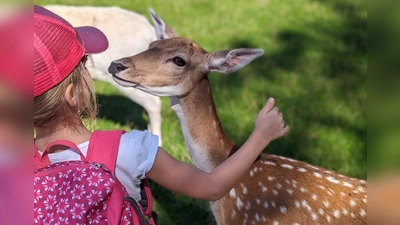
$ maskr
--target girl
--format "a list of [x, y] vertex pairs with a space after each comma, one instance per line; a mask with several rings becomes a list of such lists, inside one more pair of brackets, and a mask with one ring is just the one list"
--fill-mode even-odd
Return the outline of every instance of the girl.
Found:
[[[107, 38], [98, 30], [92, 27], [73, 28], [67, 21], [43, 8], [35, 6], [34, 25], [34, 124], [36, 132], [35, 144], [39, 150], [44, 150], [49, 143], [62, 139], [67, 139], [77, 144], [83, 154], [87, 154], [87, 150], [91, 133], [82, 122], [81, 117], [92, 119], [96, 118], [96, 98], [93, 90], [91, 77], [85, 66], [89, 54], [99, 53], [106, 50], [108, 46]], [[250, 167], [260, 153], [271, 141], [280, 137], [289, 131], [284, 125], [282, 115], [274, 105], [274, 101], [271, 97], [257, 117], [254, 130], [248, 139], [240, 149], [226, 161], [209, 173], [205, 172], [171, 157], [165, 150], [158, 146], [158, 138], [147, 131], [133, 131], [123, 134], [121, 139], [117, 158], [116, 175], [127, 189], [130, 195], [140, 201], [139, 188], [140, 180], [147, 177], [158, 183], [171, 191], [195, 198], [213, 201], [220, 199], [234, 186]], [[52, 148], [49, 156], [51, 163], [70, 160], [79, 160], [80, 156], [74, 150], [57, 146]]]

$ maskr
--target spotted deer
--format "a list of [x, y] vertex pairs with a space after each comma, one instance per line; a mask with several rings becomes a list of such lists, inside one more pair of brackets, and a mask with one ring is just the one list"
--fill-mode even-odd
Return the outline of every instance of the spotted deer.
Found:
[[[171, 107], [178, 117], [191, 158], [195, 166], [205, 171], [210, 172], [235, 152], [238, 148], [225, 133], [220, 123], [213, 100], [208, 75], [209, 71], [217, 71], [223, 73], [234, 72], [256, 58], [263, 54], [263, 50], [257, 49], [240, 49], [228, 50], [211, 53], [207, 52], [193, 42], [185, 38], [179, 37], [154, 12], [150, 11], [159, 41], [151, 43], [148, 50], [134, 56], [113, 61], [109, 68], [116, 82], [122, 86], [133, 87], [158, 96], [168, 96], [171, 100]], [[365, 181], [347, 177], [325, 169], [292, 159], [270, 154], [261, 154], [244, 177], [222, 198], [210, 204], [217, 223], [221, 225], [254, 224], [292, 225], [329, 224], [367, 224], [367, 185]]]

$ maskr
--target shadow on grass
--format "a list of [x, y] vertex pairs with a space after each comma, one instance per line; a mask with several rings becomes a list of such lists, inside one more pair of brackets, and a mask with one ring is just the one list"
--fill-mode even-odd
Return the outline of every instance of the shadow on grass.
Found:
[[103, 119], [110, 120], [121, 125], [127, 125], [135, 129], [142, 130], [146, 130], [148, 121], [146, 119], [146, 111], [140, 106], [124, 96], [118, 95], [105, 95], [97, 94], [98, 100], [100, 107], [98, 117]]
[[210, 210], [208, 202], [204, 201], [201, 201], [175, 194], [154, 182], [150, 184], [153, 196], [166, 213], [171, 221], [175, 224], [188, 224], [195, 225], [214, 224], [214, 219]]

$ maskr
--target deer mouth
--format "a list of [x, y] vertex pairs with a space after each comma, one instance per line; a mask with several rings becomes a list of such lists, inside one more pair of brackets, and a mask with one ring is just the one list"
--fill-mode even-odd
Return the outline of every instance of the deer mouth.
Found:
[[140, 84], [135, 83], [119, 77], [117, 74], [112, 74], [114, 81], [118, 84], [125, 87], [131, 87], [135, 88]]

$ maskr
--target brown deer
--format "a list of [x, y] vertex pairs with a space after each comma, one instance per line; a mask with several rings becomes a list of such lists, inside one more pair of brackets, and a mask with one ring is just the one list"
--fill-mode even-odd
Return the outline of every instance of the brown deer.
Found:
[[[181, 125], [188, 150], [195, 166], [205, 171], [211, 171], [235, 152], [238, 148], [223, 130], [217, 115], [211, 92], [208, 72], [213, 71], [229, 73], [237, 70], [263, 54], [263, 50], [257, 49], [240, 49], [221, 51], [213, 53], [207, 52], [190, 40], [177, 36], [154, 12], [150, 10], [159, 40], [151, 43], [148, 50], [139, 54], [112, 62], [109, 69], [117, 83], [123, 86], [136, 88], [158, 96], [167, 96], [171, 98], [171, 107], [176, 113]], [[267, 154], [261, 154], [248, 172], [234, 188], [222, 198], [210, 204], [218, 225], [255, 224], [271, 224], [275, 225], [300, 224], [306, 225], [315, 224], [366, 224], [367, 198], [366, 182], [338, 174], [334, 172], [299, 161], [279, 156]]]

